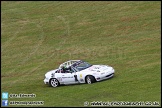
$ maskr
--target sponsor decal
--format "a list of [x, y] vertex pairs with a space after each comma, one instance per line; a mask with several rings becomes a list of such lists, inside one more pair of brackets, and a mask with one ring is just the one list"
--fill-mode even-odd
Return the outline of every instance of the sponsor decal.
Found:
[[104, 72], [100, 74], [105, 74], [105, 72]]
[[93, 66], [88, 69], [91, 71], [95, 71], [100, 69], [100, 67], [97, 67]]
[[82, 78], [82, 74], [80, 74], [80, 78]]
[[51, 77], [54, 78], [55, 76], [54, 72], [53, 74], [52, 72]]
[[93, 69], [100, 69], [100, 67], [96, 67]]
[[69, 77], [61, 77], [64, 78], [73, 78], [73, 76]]

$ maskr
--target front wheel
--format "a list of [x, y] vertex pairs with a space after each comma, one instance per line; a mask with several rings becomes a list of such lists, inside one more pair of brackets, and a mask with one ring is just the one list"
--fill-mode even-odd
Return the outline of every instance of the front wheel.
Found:
[[58, 87], [59, 85], [59, 81], [57, 79], [53, 78], [51, 79], [50, 80], [50, 85], [53, 87]]
[[87, 76], [86, 78], [86, 82], [87, 84], [91, 84], [95, 82], [95, 80], [93, 76]]

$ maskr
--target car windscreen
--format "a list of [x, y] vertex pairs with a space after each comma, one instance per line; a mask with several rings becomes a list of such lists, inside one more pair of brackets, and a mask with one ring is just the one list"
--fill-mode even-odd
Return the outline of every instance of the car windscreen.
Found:
[[78, 71], [79, 71], [83, 70], [92, 66], [92, 65], [86, 62], [83, 62], [81, 63], [75, 67]]

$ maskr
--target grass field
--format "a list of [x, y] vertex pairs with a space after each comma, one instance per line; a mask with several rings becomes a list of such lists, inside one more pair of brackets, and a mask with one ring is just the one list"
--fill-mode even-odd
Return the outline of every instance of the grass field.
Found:
[[[1, 92], [7, 92], [10, 94], [17, 94], [22, 93], [29, 94], [33, 93], [36, 94], [36, 98], [9, 98], [9, 101], [44, 101], [44, 106], [51, 106], [55, 107], [60, 106], [65, 106], [69, 107], [74, 106], [79, 106], [84, 107], [84, 102], [103, 101], [105, 102], [110, 101], [123, 101], [136, 102], [140, 101], [149, 102], [159, 102], [161, 107], [161, 2], [145, 1], [136, 2], [120, 1], [115, 2], [113, 1], [92, 2], [88, 1], [84, 2], [70, 2], [66, 1], [62, 2], [58, 1], [52, 2], [53, 1], [41, 2], [28, 2], [30, 1], [23, 2], [19, 1], [15, 2], [8, 2], [2, 1], [1, 8]], [[82, 59], [92, 64], [104, 64], [112, 66], [115, 70], [115, 76], [111, 79], [89, 85], [87, 84], [62, 86], [57, 88], [53, 88], [43, 84], [44, 76], [47, 71], [57, 68], [61, 63], [72, 59]]]

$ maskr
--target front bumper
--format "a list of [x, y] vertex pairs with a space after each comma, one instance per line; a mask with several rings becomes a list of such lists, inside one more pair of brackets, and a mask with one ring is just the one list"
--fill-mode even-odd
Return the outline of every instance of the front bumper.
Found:
[[103, 77], [98, 77], [97, 76], [96, 81], [100, 81], [108, 79], [114, 76], [114, 73], [111, 74]]
[[101, 73], [101, 75], [95, 77], [96, 79], [96, 81], [100, 81], [108, 79], [114, 76], [115, 69], [114, 71], [114, 69], [110, 72], [104, 72], [104, 74]]
[[46, 78], [43, 80], [45, 84], [49, 84], [49, 80]]

